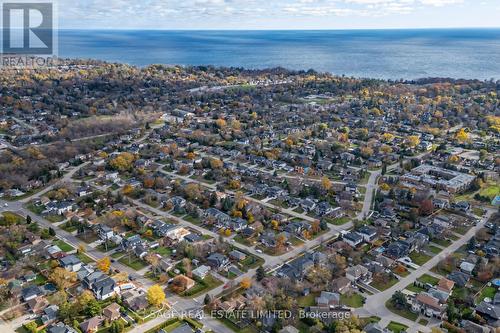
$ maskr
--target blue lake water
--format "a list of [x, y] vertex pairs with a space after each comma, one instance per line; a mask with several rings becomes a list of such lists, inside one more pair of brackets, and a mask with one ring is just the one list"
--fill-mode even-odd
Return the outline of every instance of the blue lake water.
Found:
[[91, 58], [143, 66], [150, 64], [210, 65], [221, 66], [232, 66], [259, 69], [279, 66], [291, 69], [313, 69], [341, 75], [390, 79], [412, 79], [426, 77], [442, 77], [480, 79], [500, 78], [500, 29], [431, 29], [427, 30], [343, 30], [321, 31], [163, 31], [141, 30], [60, 30], [59, 35], [59, 56], [75, 58]]

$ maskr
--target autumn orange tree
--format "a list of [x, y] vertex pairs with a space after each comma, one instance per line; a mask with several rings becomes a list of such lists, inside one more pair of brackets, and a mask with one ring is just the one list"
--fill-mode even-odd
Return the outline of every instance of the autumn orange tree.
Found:
[[164, 302], [166, 298], [165, 294], [162, 288], [157, 284], [156, 284], [152, 286], [147, 290], [146, 297], [149, 303], [153, 306], [157, 307], [161, 306]]
[[111, 262], [109, 257], [107, 256], [106, 256], [96, 262], [96, 267], [100, 270], [105, 273], [108, 273], [110, 268]]
[[66, 289], [76, 282], [77, 278], [77, 276], [75, 272], [71, 272], [61, 267], [55, 267], [49, 277], [49, 281], [53, 282], [58, 288], [60, 290]]
[[244, 277], [240, 282], [240, 287], [245, 290], [250, 288], [252, 285], [252, 280], [250, 278], [246, 277]]

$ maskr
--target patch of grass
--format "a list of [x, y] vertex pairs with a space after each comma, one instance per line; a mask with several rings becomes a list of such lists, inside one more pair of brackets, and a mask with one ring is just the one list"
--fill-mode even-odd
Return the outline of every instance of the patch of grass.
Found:
[[339, 225], [343, 225], [349, 222], [350, 220], [350, 218], [348, 217], [342, 217], [338, 218], [331, 219], [333, 218], [327, 218], [324, 220], [328, 223], [339, 226]]
[[85, 254], [83, 253], [77, 253], [76, 255], [82, 262], [86, 264], [94, 262], [92, 259]]
[[498, 195], [500, 195], [500, 185], [496, 184], [492, 184], [488, 186], [487, 186], [480, 190], [479, 194], [484, 197], [487, 197], [491, 199], [492, 200]]
[[69, 252], [74, 250], [74, 248], [72, 246], [61, 240], [58, 240], [53, 243], [58, 246], [63, 252]]
[[38, 206], [32, 203], [31, 203], [26, 206], [31, 212], [32, 212], [38, 215], [41, 215], [44, 210], [45, 210], [45, 206], [41, 205]]
[[92, 232], [90, 232], [86, 231], [86, 232], [79, 234], [76, 237], [88, 244], [92, 243], [98, 240], [99, 239], [97, 235]]
[[495, 287], [491, 286], [487, 286], [482, 289], [480, 294], [477, 299], [476, 302], [479, 303], [482, 301], [486, 298], [494, 299], [496, 292], [497, 292]]
[[386, 302], [386, 304], [385, 305], [387, 309], [396, 314], [409, 320], [414, 321], [418, 318], [419, 315], [410, 311], [409, 309], [398, 309], [395, 307], [394, 306], [390, 299]]
[[391, 276], [391, 278], [385, 283], [384, 283], [377, 281], [373, 281], [370, 285], [380, 291], [383, 291], [391, 287], [398, 282], [398, 279], [395, 278]]
[[408, 276], [410, 274], [409, 270], [405, 268], [405, 270], [402, 270], [398, 268], [395, 268], [394, 270], [393, 268], [393, 272], [399, 276], [404, 277]]
[[47, 281], [47, 280], [43, 275], [39, 274], [37, 274], [35, 279], [34, 282], [37, 285], [44, 285]]
[[159, 247], [155, 249], [154, 252], [164, 257], [168, 257], [172, 254], [172, 250], [170, 248], [164, 247]]
[[413, 284], [408, 285], [405, 289], [406, 289], [413, 292], [418, 293], [425, 291], [425, 289], [419, 287]]
[[123, 256], [124, 254], [124, 252], [118, 251], [119, 252], [115, 252], [112, 254], [111, 255], [112, 258], [116, 259]]
[[444, 247], [448, 247], [452, 242], [450, 240], [446, 239], [439, 239], [435, 238], [437, 239], [432, 239], [432, 242], [439, 245]]
[[103, 243], [96, 247], [96, 249], [102, 252], [107, 252], [114, 249], [118, 247], [118, 245], [112, 242], [108, 241], [107, 247], [107, 251], [105, 243]]
[[434, 254], [439, 254], [442, 250], [442, 249], [435, 246], [429, 245], [428, 247], [431, 253], [432, 252]]
[[353, 308], [358, 308], [363, 306], [364, 302], [364, 298], [361, 294], [353, 293], [350, 295], [345, 294], [340, 296], [340, 302], [344, 305], [346, 305]]
[[191, 223], [196, 225], [200, 225], [201, 223], [201, 222], [200, 218], [196, 218], [190, 215], [186, 215], [183, 219]]
[[190, 289], [185, 292], [182, 296], [191, 298], [199, 296], [223, 284], [223, 282], [214, 277], [210, 274], [209, 274], [202, 280], [196, 280], [196, 285]]
[[460, 226], [452, 228], [452, 231], [462, 235], [465, 235], [468, 231], [471, 228], [467, 226]]
[[316, 304], [315, 299], [319, 294], [317, 293], [311, 293], [308, 295], [299, 297], [297, 300], [297, 302], [298, 306], [304, 308], [309, 306], [313, 306]]
[[388, 324], [387, 328], [391, 331], [395, 333], [398, 333], [406, 331], [408, 328], [408, 326], [404, 325], [404, 324], [392, 321]]
[[438, 285], [436, 284], [440, 281], [437, 278], [427, 274], [424, 274], [417, 279], [417, 280], [422, 283], [427, 284], [427, 283], [433, 285]]
[[423, 318], [419, 320], [418, 323], [424, 326], [426, 326], [428, 324], [428, 320], [427, 320]]
[[251, 269], [256, 268], [264, 264], [265, 263], [263, 259], [250, 254], [247, 254], [247, 257], [243, 260], [239, 262], [243, 267], [245, 269]]
[[409, 256], [413, 263], [414, 263], [418, 265], [422, 265], [432, 258], [431, 257], [422, 253], [421, 253], [414, 251], [409, 255]]
[[59, 215], [55, 214], [49, 214], [43, 217], [51, 223], [56, 223], [61, 222], [65, 219], [64, 216]]
[[5, 224], [13, 225], [16, 224], [20, 224], [24, 222], [25, 220], [25, 218], [16, 213], [8, 211], [4, 211], [6, 212], [3, 212], [1, 217], [0, 218], [0, 224], [4, 225]]
[[142, 269], [148, 266], [148, 264], [142, 260], [134, 256], [131, 256], [129, 261], [129, 259], [128, 256], [125, 256], [120, 259], [119, 258], [119, 262], [136, 270], [137, 271]]

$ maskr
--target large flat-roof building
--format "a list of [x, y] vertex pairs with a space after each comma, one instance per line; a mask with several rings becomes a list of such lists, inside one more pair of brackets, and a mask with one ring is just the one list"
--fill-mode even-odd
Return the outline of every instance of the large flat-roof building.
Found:
[[423, 164], [413, 169], [411, 172], [404, 175], [400, 180], [413, 184], [419, 184], [429, 186], [438, 190], [445, 190], [451, 193], [457, 193], [466, 190], [476, 178], [475, 176], [427, 164]]

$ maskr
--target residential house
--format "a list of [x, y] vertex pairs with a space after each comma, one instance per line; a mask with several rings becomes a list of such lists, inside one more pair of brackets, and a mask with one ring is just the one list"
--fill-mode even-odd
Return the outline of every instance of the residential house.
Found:
[[[171, 331], [168, 333], [194, 333], [194, 332], [190, 325], [186, 323], [183, 324], [175, 328]], [[166, 333], [164, 332], [160, 332], [163, 330], [160, 330], [159, 333]]]
[[496, 328], [500, 327], [500, 306], [491, 304], [484, 301], [481, 302], [481, 303], [476, 306], [475, 310], [476, 314], [480, 315], [488, 324], [489, 325]]
[[80, 324], [80, 328], [83, 333], [93, 333], [97, 332], [103, 321], [104, 320], [100, 317], [96, 316], [86, 320]]
[[377, 229], [373, 227], [368, 226], [364, 226], [355, 231], [357, 232], [356, 233], [362, 237], [365, 242], [370, 243], [377, 239]]
[[59, 259], [60, 266], [65, 269], [71, 272], [75, 272], [79, 271], [82, 267], [82, 263], [80, 259], [74, 255], [68, 255], [64, 257]]
[[57, 319], [59, 308], [57, 305], [50, 305], [43, 310], [43, 313], [41, 317], [41, 322], [42, 320], [43, 325], [47, 325], [53, 322]]
[[351, 280], [345, 277], [341, 277], [334, 279], [332, 282], [332, 290], [337, 293], [342, 295], [348, 293], [351, 289]]
[[371, 282], [372, 275], [370, 271], [365, 267], [361, 265], [355, 265], [357, 266], [348, 267], [346, 270], [346, 278], [350, 280], [353, 283], [359, 282], [363, 283], [368, 284]]
[[436, 289], [440, 290], [449, 294], [451, 294], [454, 286], [455, 284], [453, 281], [445, 278], [441, 278], [438, 282]]
[[44, 296], [37, 296], [39, 297], [32, 298], [27, 301], [27, 304], [31, 312], [35, 314], [39, 314], [45, 308], [50, 304]]
[[208, 274], [211, 268], [210, 267], [205, 265], [202, 265], [193, 270], [192, 271], [193, 276], [194, 276], [200, 279], [204, 279]]
[[246, 254], [242, 252], [237, 250], [234, 250], [229, 253], [229, 257], [233, 259], [238, 261], [242, 261], [246, 259], [247, 255]]
[[119, 305], [116, 303], [111, 303], [111, 304], [104, 308], [103, 311], [103, 315], [107, 320], [112, 321], [119, 319], [121, 315], [120, 312], [120, 305]]
[[149, 305], [149, 303], [147, 299], [146, 294], [138, 292], [137, 290], [130, 290], [123, 293], [122, 293], [121, 297], [124, 305], [130, 308], [135, 311], [138, 311], [146, 309]]
[[44, 214], [52, 214], [61, 215], [65, 213], [73, 210], [74, 205], [72, 201], [59, 201], [61, 202], [56, 201], [52, 201], [46, 205], [46, 209], [41, 213]]
[[351, 247], [355, 248], [358, 246], [362, 243], [363, 243], [363, 238], [362, 236], [355, 232], [348, 232], [342, 236], [343, 241], [350, 245]]
[[317, 306], [324, 307], [331, 307], [329, 308], [337, 307], [340, 303], [340, 296], [338, 293], [322, 291], [319, 297], [316, 297], [315, 301], [316, 301]]
[[108, 226], [103, 224], [98, 224], [96, 230], [98, 236], [103, 240], [107, 240], [111, 239], [114, 235], [114, 233], [112, 229]]
[[374, 322], [367, 324], [363, 329], [364, 332], [367, 333], [390, 333], [393, 332], [386, 328], [382, 328], [378, 323], [372, 323]]
[[442, 318], [446, 310], [446, 306], [440, 303], [438, 299], [426, 292], [420, 292], [416, 297], [412, 304], [412, 310], [415, 312], [419, 312], [429, 317]]
[[305, 276], [310, 268], [316, 264], [321, 265], [326, 262], [326, 257], [324, 253], [318, 252], [308, 252], [303, 255], [297, 258], [296, 258], [280, 267], [277, 272], [278, 276], [283, 278], [287, 277], [293, 280], [302, 280]]
[[470, 275], [467, 274], [460, 271], [454, 271], [449, 274], [448, 273], [447, 279], [448, 279], [454, 282], [455, 284], [456, 285], [460, 287], [465, 287], [468, 283], [470, 279]]
[[61, 322], [58, 323], [47, 328], [47, 333], [77, 333], [77, 331], [73, 328]]
[[44, 293], [41, 287], [33, 285], [25, 287], [21, 291], [21, 295], [22, 299], [26, 302], [30, 300], [44, 295]]
[[311, 199], [307, 198], [303, 200], [302, 200], [300, 204], [301, 208], [306, 211], [309, 212], [313, 211], [316, 207], [316, 203]]
[[407, 256], [410, 252], [410, 248], [407, 244], [402, 242], [403, 241], [398, 241], [391, 243], [387, 248], [385, 252], [386, 256], [392, 259], [398, 259]]
[[207, 261], [208, 265], [217, 270], [221, 270], [227, 268], [227, 267], [230, 263], [229, 259], [225, 255], [218, 253], [212, 253], [208, 258], [207, 256]]

